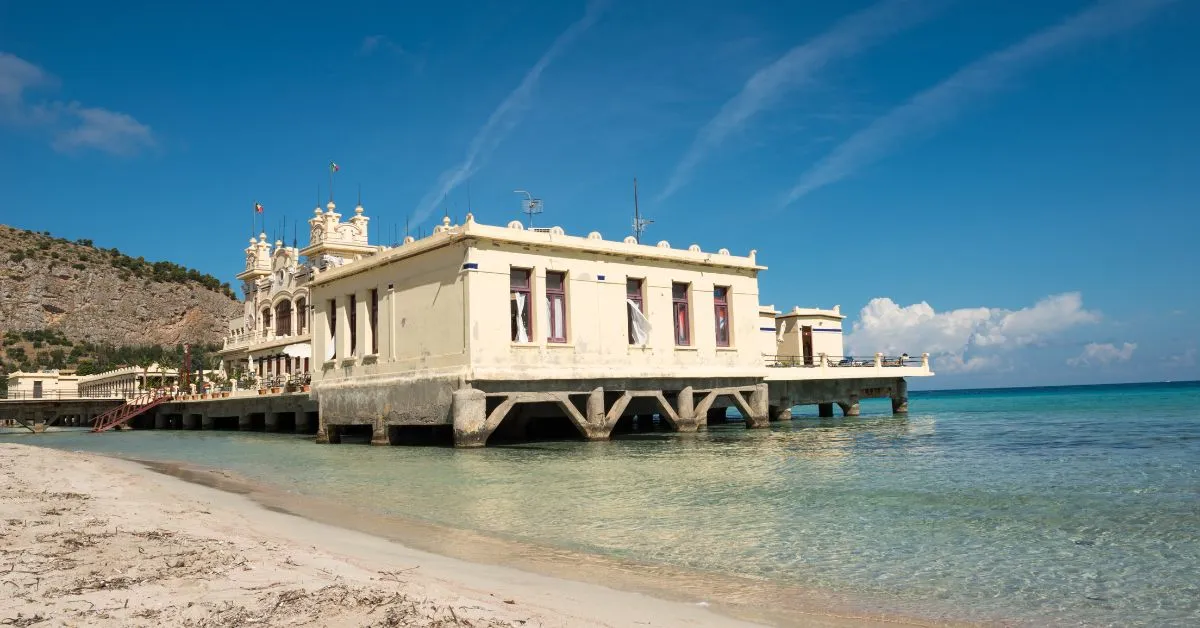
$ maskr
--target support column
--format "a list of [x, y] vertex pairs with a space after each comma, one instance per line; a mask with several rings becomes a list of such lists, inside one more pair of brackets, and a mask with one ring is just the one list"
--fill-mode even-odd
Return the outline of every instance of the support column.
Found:
[[167, 429], [168, 422], [166, 414], [162, 412], [156, 412], [154, 419], [154, 429]]
[[694, 396], [694, 389], [690, 386], [685, 386], [678, 394], [676, 402], [676, 411], [678, 416], [676, 423], [676, 430], [680, 432], [696, 432], [699, 428], [699, 422], [696, 417], [695, 413]]
[[750, 412], [745, 418], [746, 426], [750, 428], [764, 428], [769, 427], [769, 391], [768, 384], [764, 383], [760, 383], [755, 386], [755, 390], [750, 396], [748, 403]]
[[215, 422], [214, 417], [204, 413], [201, 417], [201, 429], [206, 430], [211, 430], [215, 429]]
[[279, 412], [266, 412], [264, 415], [264, 424], [266, 432], [277, 432], [279, 429]]
[[486, 418], [486, 396], [482, 391], [472, 388], [465, 388], [454, 391], [452, 395], [452, 416], [455, 447], [481, 447], [485, 445], [488, 437], [495, 428], [488, 429]]
[[790, 398], [785, 397], [780, 400], [780, 405], [775, 407], [772, 413], [771, 420], [776, 421], [789, 421], [793, 419], [792, 410], [793, 404]]
[[249, 412], [245, 414], [239, 415], [238, 420], [238, 429], [242, 431], [248, 431], [252, 430], [252, 416]]
[[308, 429], [308, 412], [299, 409], [295, 414], [295, 433], [305, 433]]
[[830, 418], [834, 416], [833, 403], [829, 402], [830, 403], [818, 403], [818, 416], [822, 418]]
[[391, 444], [388, 426], [382, 418], [378, 418], [375, 422], [373, 426], [372, 436], [370, 444], [374, 446], [390, 446]]
[[906, 379], [900, 378], [896, 380], [896, 386], [891, 398], [893, 414], [908, 414], [908, 408], [907, 385]]
[[585, 418], [586, 422], [585, 437], [589, 440], [608, 440], [612, 429], [608, 426], [604, 400], [604, 390], [601, 386], [590, 391], [586, 404], [586, 411]]
[[860, 407], [858, 395], [852, 395], [848, 401], [841, 401], [837, 402], [841, 410], [844, 417], [857, 417], [860, 413]]

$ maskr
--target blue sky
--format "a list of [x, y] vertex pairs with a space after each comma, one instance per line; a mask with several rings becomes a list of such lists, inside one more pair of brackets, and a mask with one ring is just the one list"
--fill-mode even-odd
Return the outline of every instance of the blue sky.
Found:
[[341, 164], [334, 188], [341, 207], [352, 206], [358, 185], [378, 236], [409, 219], [427, 231], [445, 210], [461, 219], [470, 197], [478, 221], [501, 224], [520, 216], [516, 187], [545, 199], [543, 223], [617, 239], [630, 233], [632, 178], [637, 175], [651, 240], [760, 254], [762, 301], [780, 307], [842, 305], [852, 352], [931, 350], [942, 387], [1200, 379], [1200, 210], [1200, 117], [1200, 4], [1192, 0], [1008, 1], [996, 0], [882, 0], [874, 2], [636, 2], [250, 3], [73, 3], [0, 1], [0, 221], [192, 266], [230, 280], [239, 269], [254, 200], [267, 206], [267, 221], [305, 219], [327, 187], [327, 163]]

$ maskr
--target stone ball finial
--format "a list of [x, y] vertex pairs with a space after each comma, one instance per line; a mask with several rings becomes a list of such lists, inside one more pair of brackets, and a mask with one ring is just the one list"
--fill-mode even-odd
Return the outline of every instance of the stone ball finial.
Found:
[[587, 239], [592, 240], [602, 240], [601, 234], [597, 231], [592, 231], [587, 235]]
[[507, 224], [507, 228], [517, 230], [524, 230], [524, 226], [521, 222], [517, 220], [513, 220]]
[[257, 239], [253, 237], [252, 236], [249, 240], [249, 242], [252, 246], [253, 245], [257, 243]]
[[729, 256], [731, 254], [730, 253], [729, 249], [725, 248], [721, 248], [717, 251], [719, 255]]
[[468, 212], [466, 215], [465, 219], [465, 223], [469, 224], [473, 224], [475, 220], [473, 214], [474, 213]]
[[326, 206], [329, 213], [333, 213], [336, 209], [336, 205], [331, 199]]
[[265, 233], [266, 232], [261, 232], [259, 238], [259, 242], [265, 242], [267, 237]]
[[280, 240], [276, 240], [274, 244], [275, 248], [280, 248], [283, 246], [283, 242]]
[[356, 206], [355, 210], [355, 214], [358, 215], [362, 215], [364, 211], [364, 207], [360, 204]]
[[553, 235], [564, 235], [565, 231], [559, 226], [551, 227], [549, 233]]
[[442, 225], [447, 227], [451, 226], [451, 220], [449, 216], [444, 216], [442, 221]]
[[322, 213], [320, 206], [317, 206], [314, 210], [314, 215], [317, 216], [321, 215]]
[[413, 236], [409, 235], [410, 236], [406, 236], [403, 240], [403, 244], [409, 244], [415, 241], [415, 239]]
[[753, 261], [756, 257], [757, 251], [753, 249], [749, 252], [749, 258]]
[[697, 244], [692, 244], [688, 247], [688, 251], [693, 252], [701, 252], [701, 247]]
[[670, 249], [671, 247], [670, 243], [665, 240], [663, 240], [658, 242], [656, 246], [659, 248], [663, 248]]
[[636, 244], [638, 243], [636, 237], [632, 236], [628, 236], [623, 239], [623, 243], [630, 244]]

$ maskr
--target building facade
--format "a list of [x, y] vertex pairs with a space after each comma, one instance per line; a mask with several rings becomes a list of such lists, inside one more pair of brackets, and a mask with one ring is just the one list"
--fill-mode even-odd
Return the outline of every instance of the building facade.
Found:
[[586, 438], [606, 438], [620, 421], [656, 413], [677, 430], [693, 430], [717, 401], [737, 406], [749, 423], [766, 422], [768, 414], [759, 312], [756, 256], [673, 248], [665, 240], [655, 246], [603, 240], [595, 231], [586, 237], [568, 236], [559, 228], [527, 230], [515, 220], [506, 227], [481, 225], [469, 213], [463, 225], [451, 225], [448, 218], [429, 236], [316, 275], [309, 285], [313, 306], [313, 353], [321, 359], [312, 369], [313, 393], [320, 407], [321, 438], [334, 438], [341, 426], [371, 425], [374, 441], [387, 443], [392, 427], [452, 425], [457, 445], [482, 445], [503, 423], [505, 435], [519, 438], [549, 417], [566, 418]]
[[245, 251], [245, 267], [236, 277], [242, 281], [245, 311], [243, 316], [229, 321], [229, 329], [221, 352], [222, 370], [230, 377], [251, 385], [282, 385], [286, 383], [307, 383], [312, 367], [311, 338], [312, 303], [309, 294], [309, 284], [318, 273], [355, 261], [380, 249], [369, 244], [368, 220], [361, 205], [357, 206], [353, 217], [344, 221], [331, 200], [324, 210], [318, 206], [309, 222], [309, 245], [303, 248], [285, 246], [282, 241], [268, 242], [265, 232], [252, 239]]

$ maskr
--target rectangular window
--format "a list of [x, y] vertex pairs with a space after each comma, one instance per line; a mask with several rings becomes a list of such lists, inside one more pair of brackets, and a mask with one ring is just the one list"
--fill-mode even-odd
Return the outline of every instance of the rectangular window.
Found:
[[356, 327], [357, 319], [357, 300], [356, 295], [348, 295], [348, 311], [347, 313], [349, 326], [349, 355], [353, 356], [357, 355], [357, 331]]
[[643, 279], [627, 278], [627, 299], [626, 303], [628, 330], [628, 343], [635, 345], [645, 345], [648, 339], [648, 325], [643, 322], [646, 321], [643, 299]]
[[729, 287], [715, 286], [713, 294], [714, 296], [714, 315], [716, 342], [716, 346], [721, 347], [730, 347], [729, 315], [728, 294]]
[[371, 354], [378, 354], [378, 291], [375, 289], [371, 289], [370, 294], [369, 321], [371, 341]]
[[533, 304], [530, 300], [530, 292], [529, 277], [531, 273], [528, 268], [514, 268], [508, 272], [509, 298], [509, 318], [512, 323], [512, 342], [529, 342], [529, 333], [532, 329], [533, 319], [529, 312], [530, 308]]
[[547, 342], [566, 343], [566, 273], [547, 271], [546, 276], [546, 294], [548, 325]]
[[329, 333], [329, 345], [326, 350], [326, 360], [337, 359], [337, 305], [335, 299], [331, 299], [327, 302]]
[[690, 325], [689, 284], [683, 283], [672, 283], [673, 320], [675, 339], [675, 344], [679, 346], [690, 346]]

